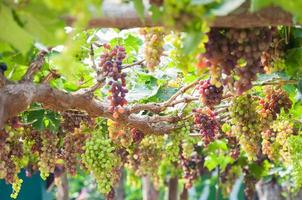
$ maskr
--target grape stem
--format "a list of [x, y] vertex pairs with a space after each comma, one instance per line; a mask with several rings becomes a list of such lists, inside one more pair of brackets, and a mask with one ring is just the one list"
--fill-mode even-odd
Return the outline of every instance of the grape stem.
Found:
[[45, 56], [46, 56], [50, 49], [48, 51], [44, 50], [40, 51], [37, 56], [37, 57], [30, 65], [27, 70], [25, 74], [22, 78], [21, 82], [25, 82], [32, 81], [35, 74], [36, 73], [41, 69], [45, 61]]
[[130, 64], [129, 64], [122, 66], [122, 69], [126, 69], [137, 65], [141, 65], [142, 66], [144, 61], [146, 60], [144, 59], [141, 60]]

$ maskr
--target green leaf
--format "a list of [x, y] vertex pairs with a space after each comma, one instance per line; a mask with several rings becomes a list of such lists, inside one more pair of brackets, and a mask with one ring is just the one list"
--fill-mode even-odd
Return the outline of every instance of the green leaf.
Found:
[[138, 15], [142, 22], [143, 21], [144, 23], [145, 19], [144, 10], [145, 10], [143, 2], [143, 0], [133, 0], [134, 6], [136, 11]]
[[198, 46], [200, 42], [203, 35], [204, 34], [199, 31], [190, 31], [186, 36], [184, 39], [183, 45], [184, 44], [183, 50], [185, 54], [189, 54], [193, 52]]
[[215, 168], [219, 165], [219, 162], [218, 157], [212, 154], [210, 155], [208, 155], [205, 159], [205, 164], [204, 162], [205, 167], [207, 167], [209, 171], [213, 170]]
[[266, 7], [270, 6], [272, 3], [272, 1], [270, 0], [251, 0], [251, 4], [250, 9], [253, 13], [254, 12]]
[[13, 18], [12, 14], [9, 8], [5, 6], [2, 5], [0, 8], [0, 25], [1, 29], [0, 40], [1, 40], [10, 44], [15, 48], [22, 52], [24, 55], [30, 49], [32, 44], [33, 44], [33, 39], [31, 35], [20, 27]]
[[295, 48], [288, 50], [286, 56], [285, 62], [287, 67], [286, 70], [287, 73], [291, 76], [295, 77], [299, 77], [302, 73], [302, 48]]

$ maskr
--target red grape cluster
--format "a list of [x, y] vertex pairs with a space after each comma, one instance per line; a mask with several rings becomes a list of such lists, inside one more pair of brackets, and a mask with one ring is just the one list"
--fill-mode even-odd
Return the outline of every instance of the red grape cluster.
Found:
[[215, 117], [215, 114], [210, 110], [195, 109], [193, 110], [194, 114], [194, 122], [196, 127], [203, 138], [204, 143], [207, 145], [216, 138], [216, 136], [219, 130], [219, 124]]
[[211, 108], [212, 107], [216, 105], [220, 104], [221, 101], [223, 96], [223, 87], [216, 87], [216, 86], [211, 84], [209, 79], [204, 81], [200, 81], [197, 87], [198, 90], [201, 95], [200, 97], [200, 101], [205, 105]]
[[182, 153], [182, 148], [180, 148], [180, 156], [179, 154], [180, 159], [180, 163], [182, 167], [183, 171], [183, 177], [185, 180], [185, 187], [187, 188], [191, 188], [193, 184], [193, 181], [197, 179], [202, 173], [204, 170], [203, 165], [204, 167], [204, 158], [195, 151], [192, 154], [190, 158], [186, 158]]
[[[264, 53], [269, 51], [272, 47], [273, 38], [276, 34], [277, 30], [276, 28], [270, 28], [264, 28], [234, 29], [235, 28], [212, 28], [208, 34], [209, 39], [205, 46], [207, 51], [204, 55], [209, 62], [210, 65], [215, 67], [219, 66], [222, 70], [217, 70], [228, 76], [224, 79], [224, 83], [233, 86], [238, 95], [252, 87], [252, 81], [256, 80], [257, 73], [265, 73], [264, 66], [261, 59]], [[240, 79], [235, 79], [236, 75]], [[216, 77], [218, 75], [212, 75]]]
[[141, 131], [135, 128], [132, 128], [131, 131], [131, 135], [133, 139], [133, 142], [137, 144], [141, 142], [144, 137], [144, 133]]
[[24, 152], [23, 147], [23, 143], [18, 139], [20, 138], [15, 136], [15, 135], [11, 136], [8, 132], [4, 130], [0, 130], [0, 149], [1, 147], [0, 156], [0, 177], [5, 179], [7, 183], [12, 184], [14, 184], [17, 179], [18, 179], [17, 175], [20, 169], [21, 168], [17, 165], [17, 161], [23, 158]]
[[240, 153], [240, 144], [237, 138], [234, 136], [230, 134], [231, 135], [226, 135], [226, 137], [228, 141], [228, 146], [230, 150], [230, 156], [235, 160], [239, 157]]
[[268, 123], [276, 119], [278, 114], [280, 113], [282, 108], [287, 113], [292, 106], [292, 102], [286, 92], [280, 88], [267, 87], [264, 92], [265, 94], [265, 98], [260, 100], [260, 104], [262, 108], [260, 113], [263, 119], [263, 123], [266, 123], [266, 125], [270, 125]]
[[111, 95], [107, 98], [109, 99], [111, 103], [110, 112], [112, 112], [115, 118], [119, 118], [119, 112], [120, 114], [124, 113], [124, 109], [122, 107], [127, 104], [127, 100], [125, 98], [126, 93], [128, 93], [128, 90], [126, 88], [126, 78], [125, 80], [126, 74], [122, 72], [122, 62], [125, 57], [126, 57], [126, 53], [124, 47], [120, 46], [116, 46], [113, 48], [110, 47], [110, 45], [104, 45], [105, 51], [101, 56], [99, 66], [101, 70], [100, 71], [101, 75], [104, 77], [109, 77], [112, 79], [108, 83], [111, 87], [110, 91]]
[[42, 143], [41, 132], [31, 129], [29, 129], [25, 131], [24, 137], [24, 141], [29, 144], [30, 144], [31, 148], [31, 152], [34, 153], [42, 153]]
[[82, 123], [86, 124], [87, 126], [91, 126], [93, 125], [93, 121], [89, 116], [89, 115], [83, 112], [75, 110], [69, 110], [65, 111], [61, 114], [63, 118], [63, 122], [61, 124], [62, 129], [68, 132], [74, 132], [75, 129], [80, 127]]
[[88, 137], [88, 135], [84, 133], [82, 133], [79, 129], [75, 129], [75, 132], [71, 133], [67, 133], [67, 134], [64, 139], [64, 145], [63, 154], [64, 164], [66, 169], [68, 173], [72, 175], [76, 175], [77, 169], [77, 165], [79, 164], [78, 159], [79, 156], [84, 153], [83, 147], [84, 147], [85, 142]]

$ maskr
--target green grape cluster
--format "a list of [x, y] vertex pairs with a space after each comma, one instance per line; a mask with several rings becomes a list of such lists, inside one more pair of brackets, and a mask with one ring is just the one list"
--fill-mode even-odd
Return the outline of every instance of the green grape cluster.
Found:
[[270, 160], [275, 161], [279, 161], [288, 162], [289, 158], [288, 146], [287, 142], [289, 137], [294, 134], [293, 124], [290, 121], [286, 120], [278, 120], [273, 122], [268, 130], [264, 130], [261, 134], [262, 134], [262, 150], [263, 154], [267, 155]]
[[163, 47], [164, 41], [164, 32], [163, 28], [159, 27], [154, 27], [152, 28], [144, 28], [140, 30], [141, 34], [144, 35], [145, 39], [144, 54], [147, 68], [151, 71], [154, 71], [155, 67], [160, 63], [160, 59], [164, 49]]
[[16, 178], [13, 184], [12, 185], [13, 192], [12, 193], [10, 196], [11, 198], [15, 199], [17, 198], [19, 193], [21, 189], [21, 186], [23, 182], [23, 180], [17, 177]]
[[260, 120], [260, 116], [256, 110], [258, 104], [252, 96], [248, 94], [243, 94], [245, 95], [238, 96], [234, 98], [231, 105], [229, 109], [230, 110], [231, 122], [233, 124], [232, 129], [233, 134], [238, 138], [241, 145], [243, 149], [247, 154], [248, 158], [252, 160], [256, 159], [257, 155], [260, 151], [261, 129], [262, 131]]
[[49, 131], [44, 131], [41, 136], [42, 140], [42, 144], [41, 153], [39, 156], [39, 162], [38, 162], [40, 174], [41, 178], [45, 180], [49, 175], [49, 174], [54, 172], [57, 158], [58, 150], [57, 145], [59, 140], [57, 134], [53, 133]]
[[172, 162], [174, 162], [178, 161], [179, 150], [179, 146], [181, 145], [183, 139], [189, 137], [190, 131], [190, 122], [186, 121], [188, 122], [178, 122], [178, 126], [181, 127], [181, 128], [174, 131], [167, 136], [165, 142], [165, 149], [164, 153], [165, 159], [167, 159]]
[[108, 194], [111, 190], [113, 186], [117, 183], [119, 176], [119, 171], [121, 163], [115, 147], [108, 135], [108, 130], [106, 125], [100, 125], [98, 129], [94, 130], [91, 134], [91, 138], [87, 139], [84, 148], [85, 152], [82, 154], [82, 158], [84, 165], [94, 176], [98, 185], [98, 188], [101, 193]]

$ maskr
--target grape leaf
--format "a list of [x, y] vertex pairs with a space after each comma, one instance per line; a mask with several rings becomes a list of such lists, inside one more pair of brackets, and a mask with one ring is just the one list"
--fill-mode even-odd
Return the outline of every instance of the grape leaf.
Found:
[[0, 27], [2, 27], [0, 36], [0, 40], [1, 40], [10, 44], [24, 54], [30, 49], [33, 42], [33, 37], [19, 26], [14, 19], [10, 10], [8, 7], [2, 5], [0, 11]]
[[133, 0], [134, 6], [136, 11], [138, 15], [142, 22], [143, 21], [144, 23], [145, 19], [144, 10], [145, 10], [144, 5], [142, 0]]

